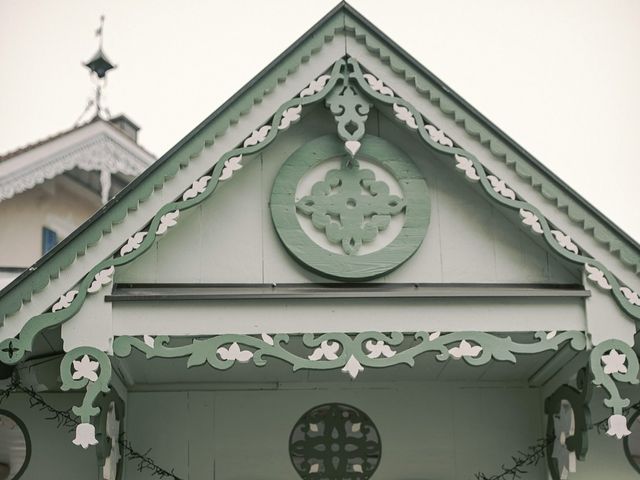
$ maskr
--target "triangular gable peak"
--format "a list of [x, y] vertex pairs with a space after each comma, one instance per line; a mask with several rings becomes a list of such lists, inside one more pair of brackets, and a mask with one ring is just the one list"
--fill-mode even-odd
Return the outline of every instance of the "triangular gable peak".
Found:
[[[89, 354], [102, 365], [112, 346], [113, 335], [122, 335], [113, 347], [117, 355], [126, 356], [133, 346], [143, 351], [165, 347], [165, 337], [134, 339], [112, 329], [110, 305], [103, 302], [119, 269], [132, 264], [178, 227], [186, 212], [208, 200], [224, 183], [233, 183], [241, 169], [314, 108], [328, 107], [334, 119], [335, 134], [304, 154], [324, 160], [340, 155], [343, 160], [339, 175], [310, 190], [312, 194], [291, 204], [293, 194], [285, 182], [271, 199], [274, 226], [291, 255], [311, 270], [339, 281], [365, 282], [397, 269], [415, 253], [424, 237], [428, 213], [423, 207], [410, 214], [412, 203], [383, 190], [371, 177], [357, 177], [357, 183], [385, 197], [385, 203], [361, 214], [360, 226], [348, 232], [332, 230], [330, 218], [347, 214], [358, 206], [361, 199], [348, 197], [340, 212], [316, 209], [327, 189], [348, 183], [361, 153], [383, 163], [416, 199], [424, 199], [424, 183], [408, 164], [390, 166], [398, 152], [366, 131], [369, 108], [376, 108], [471, 183], [485, 199], [519, 220], [529, 235], [559, 258], [560, 265], [572, 265], [584, 274], [586, 283], [599, 288], [587, 308], [592, 319], [584, 328], [598, 345], [591, 352], [595, 381], [605, 386], [615, 401], [609, 405], [618, 416], [624, 404], [613, 381], [603, 373], [600, 356], [617, 348], [628, 356], [628, 370], [616, 380], [632, 382], [639, 369], [631, 348], [640, 308], [636, 245], [606, 226], [609, 237], [604, 246], [574, 221], [601, 235], [602, 217], [576, 202], [576, 196], [512, 145], [506, 144], [503, 136], [425, 71], [416, 72], [414, 61], [345, 5], [335, 10], [233, 99], [186, 138], [70, 238], [41, 261], [35, 271], [20, 278], [4, 291], [0, 304], [5, 319], [0, 346], [0, 361], [15, 365], [32, 349], [35, 337], [45, 329], [60, 325], [68, 354], [62, 368], [64, 388], [85, 388], [87, 381], [78, 382], [69, 375], [70, 360]], [[291, 211], [297, 208], [310, 217], [313, 225], [342, 250], [342, 260], [320, 259], [299, 246], [300, 231], [290, 237]], [[403, 207], [407, 224], [402, 241], [370, 264], [351, 254], [371, 240], [372, 230], [382, 231]], [[483, 336], [469, 333], [467, 328], [450, 339], [460, 345], [439, 352], [464, 358], [473, 364], [483, 347], [482, 360], [513, 358], [512, 353], [491, 353]], [[246, 361], [238, 343], [279, 347], [285, 338], [266, 331], [259, 340], [245, 332], [229, 333], [228, 346], [215, 351], [224, 361]], [[318, 358], [336, 361], [326, 368], [341, 367], [355, 378], [364, 360], [346, 354], [350, 339], [340, 332], [345, 350], [338, 358], [330, 341], [318, 344]], [[95, 413], [91, 405], [100, 391], [108, 387], [110, 369], [105, 368], [98, 381], [89, 388], [82, 407], [76, 412], [86, 424]], [[367, 359], [392, 362], [388, 346], [402, 343], [402, 337], [368, 334], [364, 337], [377, 340]], [[560, 342], [571, 340], [576, 350], [586, 348], [581, 332], [557, 334], [554, 329], [538, 338], [545, 348], [557, 349]], [[424, 341], [435, 342], [440, 336], [439, 330], [422, 336]], [[531, 347], [513, 347], [513, 351], [532, 353]], [[376, 328], [380, 332], [395, 329], [392, 323]], [[184, 335], [192, 333], [187, 322], [181, 322]], [[473, 330], [477, 333], [485, 330], [480, 322]], [[299, 181], [294, 167], [289, 175]], [[480, 345], [471, 346], [468, 337]]]

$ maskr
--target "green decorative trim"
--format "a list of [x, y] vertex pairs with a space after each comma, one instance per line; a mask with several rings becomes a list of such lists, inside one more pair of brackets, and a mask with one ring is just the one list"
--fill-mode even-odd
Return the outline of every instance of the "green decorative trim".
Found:
[[[329, 370], [340, 369], [354, 378], [366, 368], [382, 368], [403, 364], [414, 366], [416, 357], [429, 352], [437, 352], [436, 359], [443, 362], [450, 358], [461, 359], [473, 366], [484, 365], [491, 360], [516, 362], [516, 354], [532, 354], [548, 351], [555, 351], [566, 342], [576, 351], [587, 348], [584, 332], [568, 331], [560, 333], [536, 332], [533, 343], [517, 343], [510, 338], [483, 332], [455, 332], [443, 334], [439, 332], [419, 332], [412, 335], [394, 332], [388, 334], [377, 332], [364, 332], [352, 336], [344, 333], [302, 334], [302, 342], [309, 350], [307, 355], [299, 355], [286, 349], [291, 337], [287, 334], [263, 335], [259, 338], [251, 335], [235, 334], [226, 334], [204, 339], [194, 339], [190, 345], [170, 346], [171, 338], [167, 336], [145, 337], [144, 340], [128, 336], [117, 337], [113, 343], [114, 356], [129, 357], [133, 348], [145, 354], [147, 359], [156, 358], [179, 358], [188, 357], [187, 368], [207, 364], [218, 370], [227, 370], [238, 362], [245, 363], [251, 360], [258, 367], [266, 365], [268, 357], [275, 358], [290, 364], [294, 370]], [[402, 348], [405, 338], [411, 339], [412, 346]]]
[[391, 90], [370, 74], [363, 74], [360, 65], [353, 59], [349, 57], [348, 62], [352, 72], [350, 77], [357, 82], [362, 92], [373, 101], [391, 106], [397, 121], [410, 130], [416, 132], [421, 140], [434, 150], [450, 156], [457, 162], [456, 166], [470, 181], [479, 182], [484, 192], [494, 201], [501, 205], [518, 211], [525, 225], [529, 226], [534, 233], [541, 234], [553, 251], [571, 262], [582, 265], [588, 273], [588, 278], [605, 290], [609, 290], [620, 307], [633, 318], [640, 320], [640, 301], [637, 294], [624, 285], [599, 261], [585, 254], [580, 254], [578, 247], [569, 236], [558, 230], [545, 218], [541, 211], [529, 203], [516, 198], [515, 192], [505, 185], [504, 181], [493, 175], [483, 166], [471, 152], [455, 146], [451, 140], [438, 128], [425, 122], [419, 111], [407, 101], [394, 95]]
[[[342, 280], [365, 280], [387, 273], [400, 265], [413, 255], [423, 241], [429, 219], [430, 205], [426, 183], [413, 163], [403, 152], [381, 138], [367, 135], [362, 138], [362, 144], [357, 156], [381, 165], [394, 176], [402, 188], [406, 205], [404, 226], [396, 238], [388, 245], [382, 249], [366, 255], [342, 255], [328, 251], [311, 240], [301, 228], [296, 215], [295, 191], [298, 183], [305, 173], [328, 159], [346, 157], [342, 144], [334, 135], [327, 135], [307, 143], [294, 152], [282, 166], [274, 183], [270, 203], [273, 222], [281, 241], [293, 257], [319, 274]], [[342, 241], [345, 251], [357, 250], [363, 241], [360, 233], [354, 231], [334, 232], [328, 224], [330, 217], [317, 215], [307, 203], [311, 197], [305, 197], [299, 201], [298, 209], [305, 213], [313, 213], [312, 219], [316, 226], [325, 226], [328, 238], [333, 241]], [[314, 186], [312, 199], [318, 197], [326, 189], [322, 184]], [[329, 172], [327, 179], [330, 183], [338, 173]], [[381, 215], [387, 211], [380, 210]], [[362, 224], [356, 221], [358, 227]]]
[[11, 478], [11, 480], [19, 480], [24, 474], [30, 462], [32, 453], [32, 444], [28, 430], [26, 424], [17, 416], [13, 413], [7, 410], [0, 409], [0, 416], [5, 416], [13, 420], [19, 428], [23, 434], [25, 439], [25, 456], [24, 461], [21, 467]]
[[65, 391], [87, 389], [81, 406], [74, 406], [71, 411], [79, 417], [83, 423], [90, 423], [91, 418], [100, 413], [100, 408], [94, 405], [100, 393], [106, 393], [110, 391], [109, 384], [112, 373], [111, 362], [105, 353], [92, 347], [78, 347], [65, 354], [60, 365], [60, 370], [62, 383], [61, 390]]
[[194, 182], [184, 193], [182, 198], [166, 204], [160, 208], [148, 225], [146, 231], [136, 232], [121, 248], [118, 256], [110, 257], [93, 267], [81, 281], [76, 289], [63, 294], [57, 303], [53, 305], [52, 310], [31, 318], [22, 329], [18, 337], [6, 339], [0, 342], [0, 361], [7, 364], [17, 364], [27, 351], [31, 351], [34, 339], [39, 332], [66, 322], [80, 310], [88, 294], [96, 293], [105, 285], [109, 284], [116, 267], [128, 264], [150, 249], [157, 239], [177, 223], [180, 212], [192, 208], [211, 196], [220, 181], [229, 179], [235, 171], [242, 167], [240, 163], [243, 156], [255, 154], [267, 147], [276, 137], [279, 132], [287, 129], [297, 119], [303, 106], [320, 101], [329, 93], [340, 77], [339, 73], [344, 67], [344, 59], [334, 64], [329, 78], [325, 78], [322, 82], [314, 81], [296, 97], [284, 103], [273, 116], [270, 123], [251, 133], [242, 146], [225, 153], [215, 164], [210, 172]]
[[596, 240], [607, 245], [609, 251], [618, 257], [625, 264], [634, 268], [636, 274], [640, 274], [640, 252], [637, 245], [633, 245], [633, 241], [628, 241], [597, 217], [605, 217], [601, 214], [590, 212], [595, 209], [581, 198], [559, 179], [549, 172], [518, 145], [432, 74], [352, 9], [351, 14], [345, 14], [345, 34], [352, 37], [409, 84], [434, 105], [463, 128], [471, 136], [475, 138], [493, 154], [496, 158], [500, 159], [546, 198], [554, 202], [558, 209], [566, 213], [568, 217]]
[[135, 211], [149, 196], [209, 146], [243, 115], [294, 72], [340, 33], [353, 37], [418, 91], [487, 147], [496, 157], [501, 158], [522, 177], [526, 179], [547, 198], [555, 201], [556, 205], [593, 237], [604, 244], [626, 264], [634, 267], [636, 272], [640, 274], [640, 252], [589, 211], [590, 206], [575, 200], [565, 192], [566, 187], [542, 172], [510, 139], [505, 140], [496, 127], [476, 113], [463, 100], [459, 99], [435, 77], [418, 64], [349, 6], [341, 4], [317, 24], [246, 86], [126, 188], [97, 215], [64, 241], [7, 289], [0, 299], [0, 320], [18, 311], [24, 302], [29, 301], [33, 294], [41, 291], [78, 257], [83, 255], [105, 235], [110, 233], [114, 225], [122, 222], [130, 211]]
[[[568, 469], [568, 465], [561, 465], [557, 457], [562, 453], [568, 464], [568, 458], [571, 453], [575, 454], [576, 460], [585, 461], [588, 450], [588, 432], [592, 427], [590, 410], [589, 406], [593, 391], [590, 374], [585, 367], [578, 372], [577, 379], [577, 388], [565, 384], [560, 387], [549, 397], [545, 401], [545, 413], [547, 417], [547, 437], [555, 440], [547, 444], [547, 461], [552, 480], [562, 480], [561, 467]], [[574, 434], [569, 436], [568, 432], [558, 432], [556, 427], [558, 422], [556, 417], [561, 416], [562, 402], [567, 401], [571, 407], [574, 422], [573, 424]], [[565, 449], [565, 452], [558, 452], [557, 449]]]
[[[115, 389], [111, 389], [110, 393], [101, 394], [97, 400], [98, 407], [101, 411], [95, 421], [97, 446], [96, 444], [96, 450], [98, 466], [102, 470], [113, 454], [117, 455], [116, 474], [115, 480], [121, 480], [123, 476], [123, 467], [124, 453], [122, 445], [119, 441], [121, 436], [124, 432], [125, 408], [124, 402], [115, 391]], [[112, 402], [114, 405], [114, 414], [119, 424], [118, 438], [112, 438], [108, 429], [108, 421], [109, 409]], [[117, 449], [117, 454], [112, 450], [115, 446]]]
[[[629, 406], [630, 400], [621, 396], [615, 383], [628, 383], [633, 385], [638, 383], [638, 373], [640, 373], [640, 367], [637, 356], [632, 347], [621, 340], [605, 340], [590, 351], [589, 363], [593, 377], [593, 383], [604, 388], [610, 397], [604, 400], [604, 404], [612, 410], [614, 416], [619, 415], [624, 416], [623, 409]], [[606, 432], [612, 435], [616, 435], [615, 429], [612, 433]]]

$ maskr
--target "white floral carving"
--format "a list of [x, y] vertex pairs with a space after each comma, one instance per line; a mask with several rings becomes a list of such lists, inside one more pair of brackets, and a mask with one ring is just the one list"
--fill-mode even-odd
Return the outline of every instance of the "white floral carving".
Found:
[[393, 105], [393, 109], [395, 113], [396, 118], [405, 123], [409, 128], [415, 129], [419, 128], [414, 117], [409, 110], [405, 107], [395, 103]]
[[393, 91], [380, 80], [373, 75], [368, 73], [363, 75], [363, 76], [373, 90], [380, 93], [380, 94], [393, 97], [394, 95]]
[[523, 223], [531, 228], [534, 233], [543, 234], [543, 229], [539, 221], [539, 218], [533, 213], [529, 211], [524, 209], [519, 209], [519, 213], [522, 218]]
[[626, 359], [626, 355], [617, 351], [616, 349], [612, 349], [607, 355], [602, 355], [601, 359], [604, 364], [604, 373], [609, 375], [617, 373], [627, 373]]
[[309, 469], [309, 473], [315, 473], [319, 472], [320, 465], [318, 463], [314, 463], [310, 465]]
[[297, 122], [300, 118], [300, 114], [302, 109], [302, 105], [296, 105], [298, 106], [291, 107], [284, 111], [281, 121], [278, 127], [278, 129], [282, 130], [286, 129], [293, 123]]
[[512, 189], [508, 188], [505, 182], [497, 177], [493, 175], [486, 176], [494, 191], [504, 197], [515, 201], [516, 196], [514, 191]]
[[363, 468], [361, 464], [352, 464], [352, 468], [353, 472], [362, 473], [363, 473]]
[[169, 228], [175, 226], [177, 223], [177, 219], [179, 216], [179, 210], [174, 210], [176, 211], [169, 212], [161, 216], [160, 221], [156, 233], [158, 235], [162, 235], [166, 233]]
[[120, 255], [122, 256], [133, 251], [138, 249], [140, 247], [141, 243], [147, 234], [147, 232], [138, 232], [130, 237], [120, 250]]
[[219, 178], [220, 181], [224, 181], [232, 177], [234, 171], [240, 170], [243, 166], [239, 163], [242, 159], [242, 155], [238, 155], [230, 158], [225, 161], [223, 169]]
[[200, 194], [204, 192], [208, 183], [211, 178], [211, 176], [206, 175], [193, 182], [190, 188], [185, 191], [183, 195], [183, 201], [193, 198]]
[[567, 480], [569, 473], [575, 473], [576, 469], [576, 454], [568, 449], [566, 443], [567, 438], [575, 433], [575, 419], [573, 411], [568, 402], [563, 401], [558, 415], [553, 417], [555, 436], [552, 455], [557, 461], [557, 465], [561, 480]]
[[300, 96], [301, 98], [312, 95], [321, 91], [325, 87], [329, 80], [330, 80], [331, 76], [325, 74], [312, 81], [306, 88], [301, 91]]
[[468, 342], [466, 340], [462, 340], [459, 345], [460, 346], [450, 348], [449, 352], [454, 358], [459, 359], [466, 356], [471, 357], [476, 357], [482, 351], [482, 347], [477, 345], [473, 346]]
[[465, 175], [469, 180], [476, 181], [480, 178], [477, 173], [477, 171], [473, 164], [471, 160], [463, 156], [456, 154], [454, 157], [457, 163], [456, 168], [463, 171]]
[[560, 246], [569, 251], [577, 255], [579, 252], [577, 245], [572, 241], [571, 237], [558, 230], [552, 230], [551, 232], [554, 237]]
[[360, 372], [364, 371], [364, 367], [360, 363], [355, 357], [352, 354], [342, 369], [342, 372], [348, 373], [354, 380]]
[[109, 284], [112, 280], [112, 276], [115, 271], [115, 266], [110, 266], [96, 274], [93, 281], [89, 287], [88, 286], [87, 292], [92, 293], [98, 292], [103, 286]]
[[245, 140], [243, 146], [244, 148], [259, 144], [264, 141], [268, 134], [271, 129], [271, 125], [265, 125], [260, 128], [253, 131], [249, 137]]
[[429, 341], [433, 341], [440, 337], [441, 333], [440, 331], [436, 331], [429, 334], [429, 338], [428, 336]]
[[80, 360], [76, 360], [72, 361], [74, 370], [72, 377], [75, 380], [79, 380], [85, 378], [90, 381], [94, 382], [98, 380], [98, 376], [97, 371], [99, 367], [99, 362], [91, 360], [88, 355], [84, 355]]
[[98, 442], [95, 436], [95, 428], [92, 424], [88, 423], [79, 423], [76, 428], [75, 437], [72, 443], [85, 449], [92, 445], [96, 445]]
[[631, 434], [631, 432], [628, 428], [627, 424], [627, 420], [625, 416], [619, 414], [615, 414], [609, 417], [608, 424], [609, 428], [606, 433], [611, 436], [615, 436], [620, 439]]
[[325, 358], [328, 360], [334, 360], [338, 358], [337, 352], [338, 352], [340, 345], [338, 342], [332, 342], [322, 341], [320, 346], [314, 350], [312, 354], [308, 356], [308, 360], [317, 361]]
[[232, 360], [237, 361], [241, 363], [245, 363], [249, 361], [253, 356], [253, 352], [246, 350], [241, 350], [237, 342], [233, 342], [228, 349], [224, 347], [219, 347], [217, 350], [218, 355], [224, 360]]
[[425, 128], [430, 137], [433, 141], [442, 145], [452, 147], [453, 143], [451, 139], [447, 137], [443, 131], [432, 125], [425, 125]]
[[628, 301], [632, 304], [638, 306], [640, 306], [640, 297], [638, 294], [627, 287], [620, 287], [620, 290]]
[[382, 356], [389, 358], [393, 357], [397, 352], [390, 348], [391, 347], [381, 340], [374, 342], [370, 340], [365, 343], [366, 349], [370, 352], [367, 356], [373, 359], [378, 358]]
[[143, 340], [145, 344], [151, 348], [155, 348], [155, 339], [153, 336], [147, 335], [143, 335]]
[[273, 346], [274, 344], [274, 339], [268, 334], [264, 333], [260, 335], [262, 339], [266, 344]]
[[557, 330], [553, 330], [546, 333], [546, 339], [549, 340], [553, 338], [557, 335]]
[[76, 290], [71, 290], [61, 296], [57, 302], [52, 306], [52, 312], [54, 312], [68, 308], [73, 300], [79, 292]]
[[612, 288], [604, 273], [596, 267], [589, 264], [585, 264], [585, 269], [587, 273], [587, 278], [598, 285], [601, 289], [609, 290]]

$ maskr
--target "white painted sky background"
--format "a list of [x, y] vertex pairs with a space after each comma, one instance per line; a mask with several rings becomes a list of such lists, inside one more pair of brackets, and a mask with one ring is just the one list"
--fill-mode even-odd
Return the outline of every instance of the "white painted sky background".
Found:
[[[640, 0], [414, 0], [352, 0], [353, 6], [637, 240], [640, 239], [640, 116]], [[81, 62], [88, 60], [97, 48], [94, 30], [102, 13], [106, 14], [105, 53], [119, 68], [111, 72], [105, 100], [112, 113], [125, 113], [142, 127], [140, 142], [159, 157], [307, 30], [336, 4], [336, 0], [203, 1], [191, 0], [0, 0], [0, 152], [5, 152], [72, 126], [84, 108], [92, 88]]]

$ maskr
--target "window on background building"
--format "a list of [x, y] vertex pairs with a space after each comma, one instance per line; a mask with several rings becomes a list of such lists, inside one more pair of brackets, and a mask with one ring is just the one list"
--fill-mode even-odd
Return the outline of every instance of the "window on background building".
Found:
[[43, 226], [42, 233], [42, 254], [44, 255], [54, 247], [58, 242], [58, 238], [57, 233], [53, 230]]

